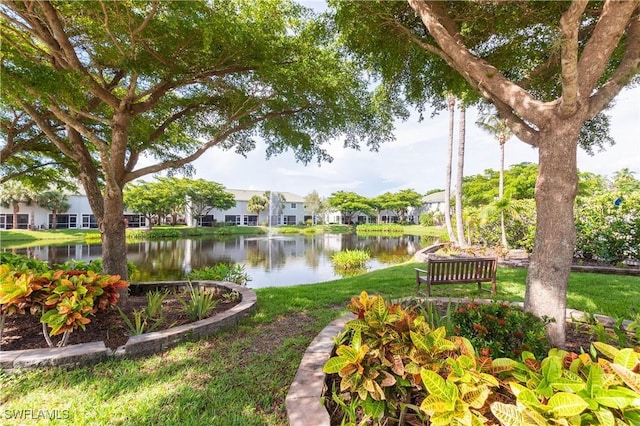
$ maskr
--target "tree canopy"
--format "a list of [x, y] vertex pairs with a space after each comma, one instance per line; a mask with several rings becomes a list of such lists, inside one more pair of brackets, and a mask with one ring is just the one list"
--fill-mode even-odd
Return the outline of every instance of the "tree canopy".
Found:
[[609, 122], [601, 113], [625, 86], [637, 82], [640, 65], [640, 3], [633, 1], [614, 1], [592, 2], [576, 0], [570, 2], [496, 1], [443, 1], [409, 0], [405, 2], [356, 2], [344, 0], [328, 0], [336, 10], [336, 23], [345, 43], [360, 61], [376, 73], [389, 92], [401, 92], [407, 102], [423, 110], [427, 104], [443, 110], [446, 93], [453, 93], [464, 98], [467, 103], [483, 98], [495, 106], [500, 117], [518, 139], [538, 149], [539, 171], [536, 186], [537, 223], [534, 248], [530, 263], [525, 296], [525, 309], [538, 315], [557, 319], [549, 327], [551, 341], [561, 347], [564, 343], [567, 285], [575, 245], [574, 206], [578, 186], [577, 147], [605, 140]]
[[2, 49], [1, 75], [12, 84], [3, 86], [2, 124], [20, 116], [20, 141], [5, 137], [2, 162], [18, 170], [29, 155], [37, 155], [40, 164], [64, 158], [68, 170], [82, 182], [103, 236], [104, 271], [127, 276], [124, 236], [122, 189], [130, 181], [165, 170], [189, 172], [189, 164], [213, 146], [244, 153], [253, 149], [259, 136], [267, 143], [267, 156], [291, 149], [302, 162], [331, 160], [323, 144], [342, 135], [347, 146], [365, 144], [373, 148], [390, 139], [392, 118], [384, 92], [372, 96], [357, 64], [347, 59], [322, 21], [311, 19], [310, 11], [288, 0], [214, 0], [182, 2], [112, 2], [4, 1], [0, 6]]

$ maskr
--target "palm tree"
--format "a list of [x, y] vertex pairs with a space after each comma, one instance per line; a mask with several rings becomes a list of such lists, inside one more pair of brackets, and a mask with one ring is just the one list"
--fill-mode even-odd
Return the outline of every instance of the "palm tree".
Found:
[[446, 171], [444, 210], [445, 221], [449, 238], [453, 244], [458, 245], [456, 240], [451, 221], [451, 211], [450, 207], [451, 191], [451, 182], [453, 146], [455, 106], [455, 96], [450, 92], [447, 96], [449, 116], [449, 128], [448, 151]]
[[57, 229], [57, 214], [69, 210], [70, 206], [67, 195], [58, 190], [49, 190], [35, 196], [35, 203], [46, 209], [51, 210], [52, 216], [51, 229]]
[[455, 207], [456, 211], [456, 222], [458, 241], [460, 247], [465, 248], [468, 244], [464, 234], [463, 210], [462, 199], [462, 187], [463, 179], [465, 143], [466, 135], [466, 106], [461, 101], [460, 106], [459, 129], [457, 172], [456, 192], [455, 190], [456, 203]]
[[20, 210], [20, 203], [28, 205], [32, 204], [33, 198], [32, 191], [20, 182], [13, 180], [4, 183], [0, 185], [0, 205], [6, 208], [13, 207], [13, 228], [14, 230], [18, 228], [18, 213]]
[[[498, 140], [500, 147], [500, 159], [499, 182], [499, 189], [498, 200], [500, 204], [502, 204], [504, 195], [504, 160], [505, 144], [512, 135], [511, 130], [505, 120], [500, 119], [499, 117], [493, 114], [487, 114], [482, 116], [476, 123], [479, 127], [493, 135]], [[506, 235], [504, 216], [504, 208], [500, 208], [501, 218], [501, 236], [502, 244], [505, 249], [508, 249], [508, 245]]]
[[252, 213], [256, 213], [259, 218], [261, 212], [268, 208], [268, 199], [257, 195], [253, 195], [248, 201], [247, 206], [247, 211]]

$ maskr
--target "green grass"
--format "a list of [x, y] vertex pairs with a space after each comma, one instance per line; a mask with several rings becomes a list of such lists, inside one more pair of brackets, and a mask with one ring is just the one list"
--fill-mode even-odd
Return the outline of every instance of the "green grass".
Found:
[[[163, 424], [210, 425], [287, 425], [284, 399], [306, 348], [321, 329], [332, 320], [345, 314], [347, 302], [363, 290], [382, 295], [389, 300], [414, 294], [414, 268], [421, 264], [409, 263], [367, 273], [363, 275], [319, 284], [257, 290], [258, 306], [256, 313], [245, 319], [237, 326], [224, 331], [205, 341], [184, 344], [164, 353], [137, 360], [114, 360], [72, 371], [55, 368], [8, 375], [0, 373], [0, 415], [6, 416], [7, 410], [66, 410], [70, 417], [64, 424], [91, 425], [150, 425]], [[640, 281], [638, 277], [572, 273], [570, 278], [568, 304], [573, 308], [590, 310], [612, 316], [624, 316], [636, 302]], [[523, 301], [526, 270], [498, 268], [498, 299], [514, 301]], [[487, 297], [488, 293], [477, 291], [475, 285], [434, 287], [434, 295], [461, 297]], [[29, 420], [29, 424], [46, 424], [45, 420]]]

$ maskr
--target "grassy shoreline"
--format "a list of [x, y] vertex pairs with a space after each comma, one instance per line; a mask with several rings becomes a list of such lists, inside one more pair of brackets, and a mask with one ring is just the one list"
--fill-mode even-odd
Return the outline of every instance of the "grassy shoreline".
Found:
[[[207, 340], [184, 344], [161, 354], [134, 360], [114, 360], [70, 371], [56, 368], [36, 370], [9, 375], [0, 372], [0, 413], [5, 421], [14, 410], [54, 410], [67, 417], [58, 424], [101, 425], [105, 424], [124, 425], [180, 424], [195, 425], [287, 425], [284, 399], [306, 348], [319, 331], [331, 321], [345, 314], [347, 301], [364, 290], [391, 299], [414, 295], [414, 263], [406, 263], [358, 276], [324, 283], [278, 288], [274, 287], [256, 290], [259, 305], [256, 313], [230, 328]], [[614, 316], [623, 316], [629, 312], [640, 285], [640, 278], [597, 274], [571, 273], [568, 302], [569, 307]], [[522, 269], [498, 268], [498, 298], [502, 300], [523, 300], [526, 271]], [[487, 293], [478, 293], [474, 286], [462, 285], [436, 289], [436, 294], [473, 297], [487, 297]], [[50, 424], [49, 419], [29, 419], [29, 424]]]

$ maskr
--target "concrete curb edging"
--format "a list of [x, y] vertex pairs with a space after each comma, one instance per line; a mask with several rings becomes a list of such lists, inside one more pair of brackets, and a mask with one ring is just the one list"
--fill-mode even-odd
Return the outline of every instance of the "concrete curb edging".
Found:
[[[333, 321], [322, 330], [311, 343], [305, 352], [285, 400], [287, 415], [290, 426], [330, 426], [330, 416], [320, 400], [326, 389], [325, 381], [326, 377], [322, 370], [323, 366], [330, 357], [335, 347], [333, 339], [336, 335], [344, 330], [346, 322], [355, 318], [355, 314], [349, 314]], [[589, 316], [582, 311], [566, 308], [566, 321], [586, 321]], [[463, 298], [455, 299], [440, 297], [431, 297], [426, 300], [439, 302], [468, 303], [473, 300]], [[613, 318], [601, 315], [593, 316], [605, 326], [615, 325]], [[473, 299], [474, 303], [493, 303], [491, 299]], [[523, 302], [510, 302], [511, 305], [523, 307]], [[621, 324], [625, 330], [631, 321], [626, 320]], [[393, 300], [397, 302], [402, 300]]]
[[19, 369], [56, 366], [61, 367], [71, 368], [83, 365], [94, 364], [112, 357], [119, 358], [125, 357], [130, 358], [162, 352], [183, 342], [196, 340], [210, 335], [227, 326], [233, 325], [253, 312], [257, 306], [257, 297], [254, 291], [230, 282], [200, 281], [198, 283], [237, 291], [241, 296], [241, 301], [234, 307], [217, 315], [202, 320], [165, 330], [130, 337], [125, 345], [118, 348], [115, 352], [105, 346], [104, 342], [99, 341], [56, 348], [35, 349], [11, 351], [0, 351], [0, 368], [9, 372]]
[[286, 397], [285, 404], [290, 426], [329, 426], [330, 418], [326, 409], [321, 403], [321, 399], [325, 386], [325, 375], [322, 370], [324, 365], [331, 355], [335, 345], [333, 338], [339, 333], [344, 330], [346, 322], [356, 317], [352, 314], [348, 314], [333, 321], [320, 332], [307, 348]]

